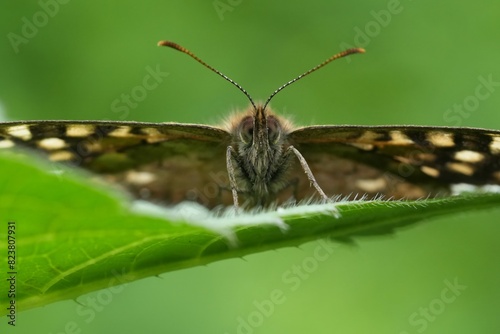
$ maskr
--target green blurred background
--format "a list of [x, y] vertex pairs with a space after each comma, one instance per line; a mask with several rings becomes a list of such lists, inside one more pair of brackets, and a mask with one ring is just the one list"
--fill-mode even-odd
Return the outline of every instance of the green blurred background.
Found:
[[[298, 124], [412, 124], [473, 126], [500, 129], [500, 86], [493, 84], [488, 92], [480, 78], [500, 83], [499, 2], [491, 0], [469, 2], [443, 1], [320, 1], [312, 2], [224, 0], [210, 1], [123, 1], [88, 2], [44, 0], [2, 2], [0, 13], [0, 94], [1, 118], [11, 120], [42, 119], [111, 119], [133, 121], [216, 123], [231, 111], [249, 105], [243, 94], [183, 54], [156, 46], [157, 40], [168, 39], [185, 46], [245, 87], [256, 100], [263, 100], [280, 85], [347, 46], [364, 46], [368, 53], [338, 61], [284, 90], [271, 103], [278, 112], [292, 116]], [[77, 299], [84, 304], [97, 299], [94, 310], [82, 315], [75, 301], [66, 301], [18, 314], [18, 326], [11, 332], [24, 333], [352, 333], [500, 333], [500, 275], [500, 210], [431, 221], [389, 237], [361, 239], [357, 246], [336, 245], [333, 254], [313, 267], [318, 241], [296, 249], [282, 249], [186, 270], [133, 282], [118, 290], [97, 292]], [[123, 107], [122, 94], [138, 93], [150, 69], [168, 73], [146, 96], [136, 96], [133, 107]], [[283, 291], [284, 301], [266, 312], [257, 309], [276, 290]], [[296, 266], [311, 271], [300, 278], [295, 291], [286, 279]], [[447, 284], [456, 280], [462, 286], [451, 302]], [[1, 319], [0, 330], [7, 329], [6, 318]]]

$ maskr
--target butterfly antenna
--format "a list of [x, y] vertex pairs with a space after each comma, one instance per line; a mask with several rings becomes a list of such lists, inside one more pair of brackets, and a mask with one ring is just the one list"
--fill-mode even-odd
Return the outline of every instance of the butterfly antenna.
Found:
[[275, 95], [286, 87], [292, 84], [302, 78], [312, 73], [333, 61], [334, 60], [354, 54], [361, 53], [365, 53], [365, 50], [362, 48], [351, 48], [336, 54], [327, 59], [318, 65], [300, 75], [292, 80], [289, 81], [274, 91], [269, 97], [266, 101], [264, 105], [264, 110], [271, 100]]
[[173, 42], [169, 41], [160, 41], [157, 46], [164, 46], [172, 48], [181, 52], [188, 55], [207, 68], [219, 75], [223, 78], [228, 81], [235, 86], [242, 92], [246, 95], [255, 110], [257, 110], [256, 106], [252, 98], [249, 94], [244, 88], [227, 76], [218, 70], [209, 65], [202, 60], [193, 53], [187, 49]]

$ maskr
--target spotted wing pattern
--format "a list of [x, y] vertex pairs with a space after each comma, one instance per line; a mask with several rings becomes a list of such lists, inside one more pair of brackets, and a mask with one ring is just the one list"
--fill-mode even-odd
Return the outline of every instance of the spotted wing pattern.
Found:
[[51, 161], [68, 162], [98, 174], [106, 180], [124, 187], [137, 197], [161, 203], [172, 204], [187, 200], [195, 200], [208, 207], [223, 203], [229, 205], [233, 203], [229, 192], [223, 190], [228, 184], [227, 171], [225, 161], [225, 151], [230, 141], [230, 135], [221, 129], [204, 125], [169, 123], [100, 122], [48, 121], [36, 122], [10, 122], [0, 124], [0, 148], [27, 147], [44, 152]]
[[[0, 123], [0, 150], [22, 146], [45, 152], [52, 161], [69, 162], [96, 173], [109, 182], [123, 186], [137, 197], [161, 203], [174, 204], [186, 200], [194, 200], [208, 207], [232, 204], [226, 165], [226, 147], [231, 144], [231, 135], [220, 128], [194, 124], [72, 121], [34, 121]], [[397, 199], [405, 198], [412, 199], [449, 194], [451, 184], [465, 183], [475, 185], [500, 184], [500, 131], [469, 128], [394, 126], [361, 127], [357, 126], [312, 126], [297, 129], [288, 134], [288, 141], [303, 155], [318, 183], [327, 195], [355, 198], [381, 196]], [[288, 176], [290, 183], [279, 196], [279, 202], [292, 198], [302, 200], [317, 196], [298, 161], [293, 161]], [[243, 202], [246, 195], [241, 193]]]
[[[405, 198], [412, 199], [449, 194], [451, 185], [464, 183], [474, 185], [500, 184], [500, 131], [471, 128], [432, 127], [410, 126], [376, 126], [372, 127], [350, 126], [313, 126], [297, 129], [289, 135], [290, 142], [303, 154], [318, 182], [327, 194], [350, 195], [352, 199], [358, 195], [367, 195], [371, 197], [382, 195], [386, 198]], [[303, 191], [308, 187], [307, 182], [302, 182]], [[301, 171], [296, 166], [294, 174], [298, 175]]]

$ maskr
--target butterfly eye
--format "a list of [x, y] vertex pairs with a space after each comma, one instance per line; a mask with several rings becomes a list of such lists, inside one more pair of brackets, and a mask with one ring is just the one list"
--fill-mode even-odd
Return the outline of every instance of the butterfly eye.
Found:
[[240, 125], [239, 132], [239, 136], [243, 143], [247, 144], [251, 143], [253, 139], [253, 135], [254, 125], [252, 117], [248, 117], [243, 119]]
[[271, 116], [267, 119], [268, 132], [268, 136], [270, 143], [275, 144], [280, 140], [281, 136], [281, 127], [279, 121], [275, 118]]

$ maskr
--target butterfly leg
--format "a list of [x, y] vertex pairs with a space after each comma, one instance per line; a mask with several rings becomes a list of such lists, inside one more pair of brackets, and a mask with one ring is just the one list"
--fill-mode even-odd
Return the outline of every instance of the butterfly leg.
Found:
[[228, 146], [226, 152], [226, 165], [228, 173], [231, 190], [233, 199], [234, 206], [236, 211], [239, 211], [238, 195], [237, 186], [234, 169], [234, 167], [232, 163], [232, 156], [237, 154], [232, 146]]
[[293, 152], [299, 161], [310, 183], [316, 190], [323, 200], [327, 202], [331, 200], [328, 197], [321, 188], [314, 177], [313, 173], [311, 171], [307, 162], [300, 152], [294, 147], [290, 145], [287, 149], [288, 152]]

